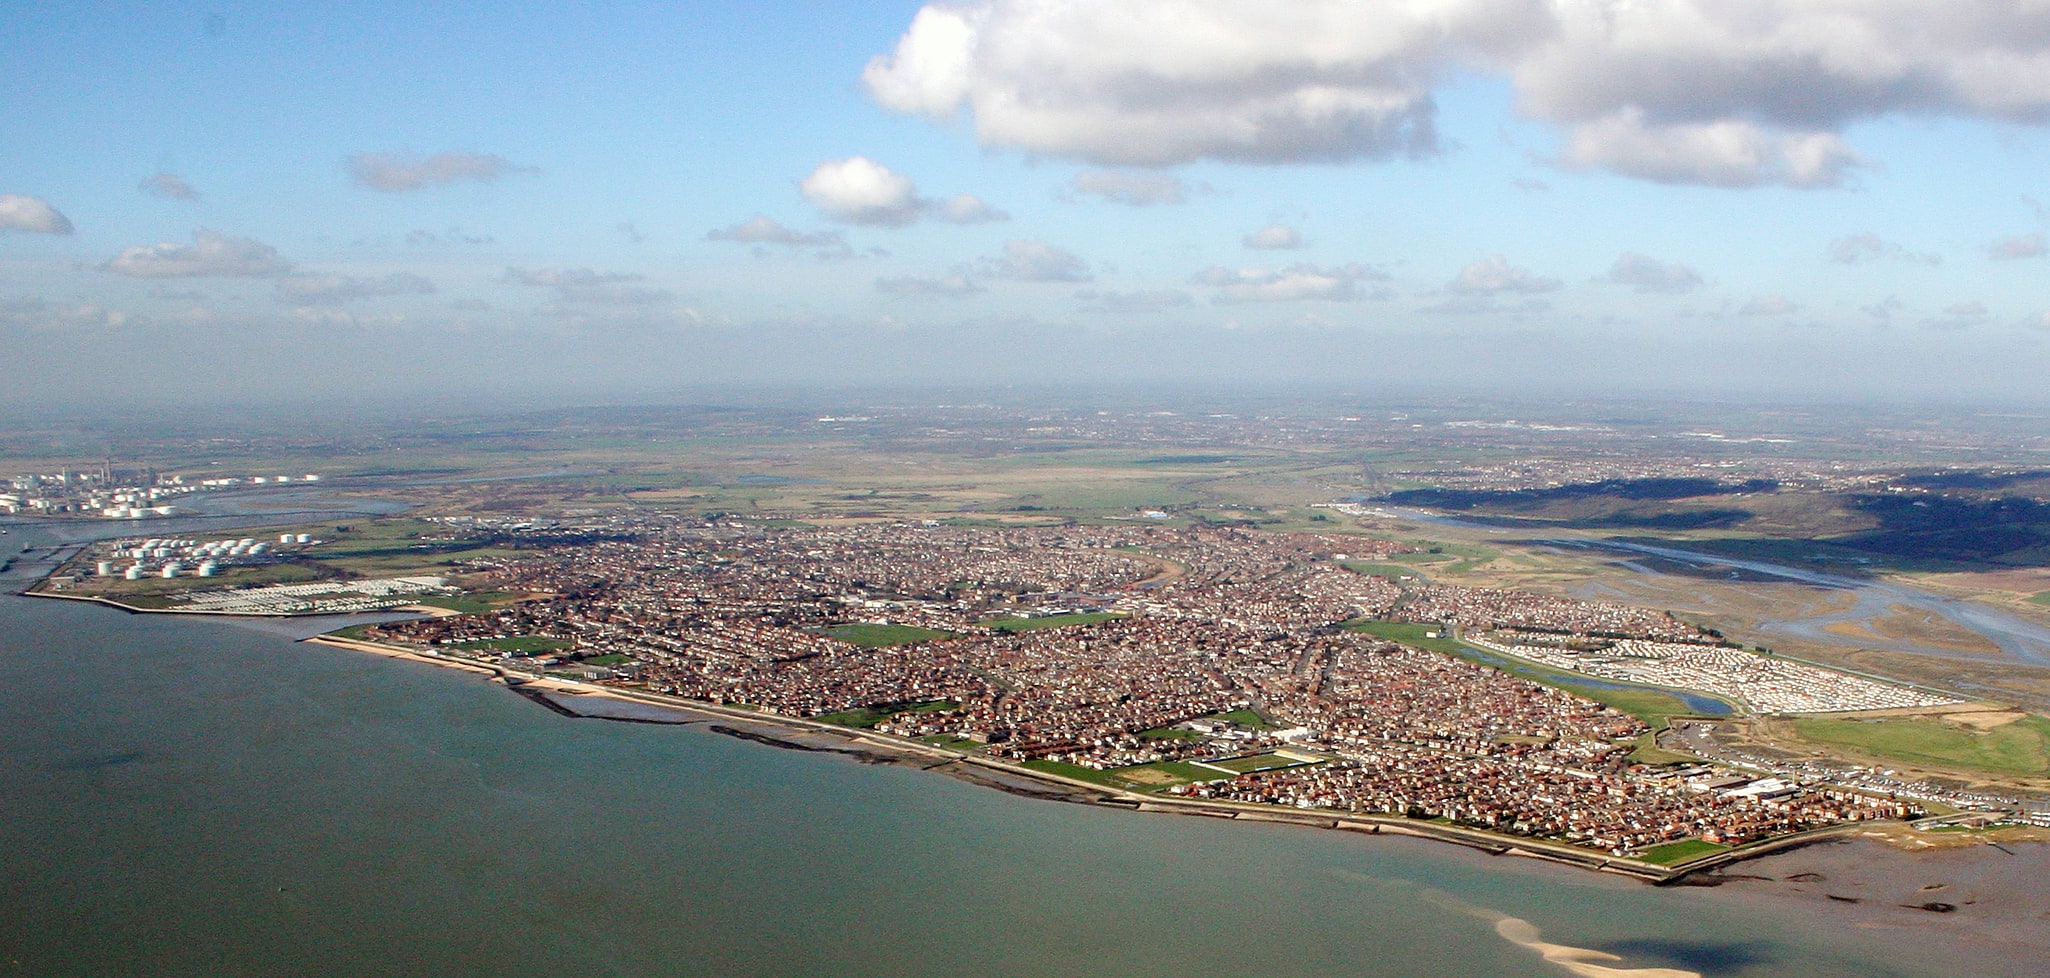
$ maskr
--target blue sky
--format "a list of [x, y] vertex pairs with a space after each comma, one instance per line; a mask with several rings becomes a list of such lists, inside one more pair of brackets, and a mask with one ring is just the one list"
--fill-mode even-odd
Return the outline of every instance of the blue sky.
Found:
[[[437, 365], [397, 364], [364, 390], [680, 390], [703, 383], [919, 383], [986, 376], [1030, 350], [1048, 380], [1397, 382], [1427, 371], [1448, 389], [2042, 400], [2049, 370], [2050, 12], [2017, 0], [1652, 0], [1629, 10], [1601, 0], [1412, 0], [1403, 3], [991, 2], [929, 9], [913, 3], [558, 5], [47, 5], [11, 12], [0, 31], [0, 348], [15, 352], [11, 402], [179, 399], [189, 389], [110, 373], [103, 351], [258, 375], [272, 359], [349, 362], [410, 349]], [[323, 385], [252, 383], [249, 397], [292, 397]]]

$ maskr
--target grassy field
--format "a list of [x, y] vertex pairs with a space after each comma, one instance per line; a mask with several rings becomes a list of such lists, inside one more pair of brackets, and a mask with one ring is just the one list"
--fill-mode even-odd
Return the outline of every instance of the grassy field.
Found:
[[2029, 600], [2034, 603], [2046, 605], [2050, 605], [2050, 592], [2044, 592], [2033, 595]]
[[830, 637], [864, 648], [874, 648], [956, 637], [953, 633], [907, 625], [864, 623], [851, 623], [826, 628], [824, 633]]
[[992, 619], [980, 623], [1002, 633], [1009, 634], [1045, 628], [1092, 624], [1123, 617], [1117, 613], [1079, 613], [1030, 618], [1008, 618]]
[[1274, 729], [1274, 725], [1258, 713], [1249, 709], [1240, 709], [1214, 715], [1214, 719], [1224, 720], [1252, 730], [1265, 730]]
[[1863, 720], [1817, 718], [1792, 721], [1797, 735], [1811, 741], [1908, 763], [1948, 769], [2014, 776], [2050, 774], [2050, 719], [2032, 716], [1986, 730], [1971, 730], [1936, 719], [1914, 718]]
[[867, 729], [895, 716], [908, 713], [921, 713], [936, 712], [954, 708], [955, 704], [949, 701], [934, 701], [878, 704], [827, 713], [811, 718], [819, 721], [844, 726]]
[[1210, 766], [1242, 774], [1300, 766], [1311, 763], [1270, 753], [1209, 762]]
[[1674, 865], [1722, 851], [1727, 851], [1729, 847], [1696, 839], [1685, 839], [1652, 847], [1637, 855], [1637, 859], [1659, 865]]
[[542, 636], [513, 636], [501, 639], [484, 639], [458, 643], [455, 648], [466, 650], [489, 650], [515, 654], [535, 654], [563, 650], [571, 647], [572, 643], [565, 640]]
[[1422, 570], [1415, 566], [1400, 564], [1349, 560], [1343, 562], [1343, 566], [1352, 571], [1363, 575], [1383, 577], [1397, 580], [1407, 577], [1423, 577]]
[[465, 614], [476, 614], [488, 611], [513, 600], [519, 596], [505, 592], [480, 592], [471, 594], [420, 598], [413, 603], [421, 605], [442, 608]]
[[1180, 784], [1204, 781], [1221, 780], [1223, 776], [1218, 772], [1181, 762], [1164, 762], [1101, 770], [1051, 760], [1039, 759], [1024, 762], [1023, 767], [1122, 790], [1141, 791], [1157, 791]]
[[1448, 637], [1428, 638], [1425, 634], [1440, 631], [1433, 625], [1373, 620], [1357, 620], [1346, 624], [1347, 629], [1367, 633], [1409, 646], [1456, 656], [1489, 665], [1514, 675], [1602, 703], [1637, 717], [1655, 728], [1663, 727], [1669, 718], [1676, 715], [1688, 715], [1693, 713], [1677, 695], [1648, 687], [1610, 689], [1593, 686], [1570, 674], [1485, 653]]

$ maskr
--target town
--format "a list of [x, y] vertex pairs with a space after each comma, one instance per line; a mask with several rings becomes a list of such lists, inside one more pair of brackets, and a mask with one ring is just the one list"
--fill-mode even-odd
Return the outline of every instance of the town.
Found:
[[1399, 557], [1413, 546], [1369, 537], [1161, 525], [1032, 527], [954, 526], [931, 521], [853, 522], [813, 527], [683, 517], [642, 520], [633, 537], [477, 561], [465, 570], [520, 600], [485, 612], [365, 626], [360, 637], [539, 674], [557, 674], [792, 717], [856, 719], [884, 734], [1176, 796], [1428, 819], [1632, 856], [1681, 843], [1719, 848], [1823, 826], [1922, 814], [1899, 792], [1854, 790], [1837, 780], [1716, 764], [1648, 765], [1632, 758], [1651, 730], [1643, 719], [1489, 664], [1375, 635], [1377, 624], [1417, 623], [1432, 638], [1470, 633], [1474, 646], [1515, 656], [1570, 647], [1675, 664], [1707, 687], [1761, 709], [1861, 710], [1927, 697], [1921, 692], [1810, 667], [1794, 673], [1662, 612], [1504, 590], [1404, 583], [1347, 569], [1342, 561]]

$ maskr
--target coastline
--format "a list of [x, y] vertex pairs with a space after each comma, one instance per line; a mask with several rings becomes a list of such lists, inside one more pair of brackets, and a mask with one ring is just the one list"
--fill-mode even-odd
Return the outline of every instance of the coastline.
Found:
[[[1190, 799], [1137, 793], [857, 728], [555, 677], [529, 677], [494, 666], [383, 643], [321, 635], [300, 641], [480, 674], [553, 711], [578, 718], [685, 725], [702, 724], [712, 732], [784, 749], [843, 754], [864, 763], [905, 765], [1027, 797], [1143, 812], [1227, 819], [1429, 839], [1498, 855], [1522, 857], [1631, 878], [1659, 887], [1680, 884], [1699, 873], [1860, 833], [1885, 823], [1847, 823], [1765, 840], [1669, 866], [1585, 850], [1559, 843], [1389, 815], [1291, 809], [1209, 799]], [[588, 697], [659, 709], [687, 719], [663, 720], [581, 711], [574, 704]]]

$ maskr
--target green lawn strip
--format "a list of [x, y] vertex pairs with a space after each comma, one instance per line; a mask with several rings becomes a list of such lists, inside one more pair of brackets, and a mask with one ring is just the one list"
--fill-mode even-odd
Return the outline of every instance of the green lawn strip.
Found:
[[1265, 717], [1250, 709], [1240, 709], [1213, 715], [1211, 719], [1224, 720], [1249, 729], [1258, 730], [1266, 730], [1275, 729], [1275, 725], [1269, 722]]
[[2046, 605], [2050, 605], [2050, 591], [2046, 591], [2035, 595], [2029, 599], [2031, 602]]
[[980, 750], [985, 744], [972, 740], [948, 735], [936, 735], [918, 738], [919, 742], [943, 749], [960, 753], [974, 753]]
[[583, 659], [583, 663], [589, 665], [615, 665], [631, 661], [631, 657], [622, 653], [614, 653]]
[[1341, 563], [1345, 568], [1359, 574], [1393, 579], [1410, 578], [1419, 578], [1423, 576], [1418, 568], [1399, 564], [1349, 560]]
[[500, 605], [511, 601], [519, 596], [506, 592], [479, 592], [479, 593], [421, 598], [413, 603], [425, 606], [441, 608], [465, 614], [477, 614], [491, 610]]
[[1873, 720], [1814, 718], [1793, 720], [1795, 730], [1802, 738], [1910, 763], [2006, 775], [2040, 775], [2050, 771], [2050, 719], [2032, 716], [1983, 731], [1965, 729], [1936, 719], [1905, 718]]
[[1237, 774], [1243, 774], [1301, 766], [1311, 763], [1270, 753], [1207, 762], [1210, 767], [1222, 768]]
[[[1596, 701], [1633, 715], [1655, 728], [1662, 728], [1671, 716], [1693, 713], [1677, 695], [1647, 687], [1608, 689], [1586, 684], [1572, 674], [1474, 649], [1459, 641], [1444, 636], [1439, 625], [1369, 620], [1356, 620], [1345, 624], [1347, 629], [1371, 634], [1409, 646], [1456, 656], [1487, 665], [1526, 679]], [[1424, 637], [1430, 632], [1439, 632], [1437, 639]]]
[[954, 708], [955, 704], [949, 701], [935, 701], [886, 703], [852, 708], [819, 715], [811, 718], [818, 721], [837, 725], [867, 729], [900, 714], [935, 712]]
[[987, 620], [979, 623], [1000, 632], [1009, 634], [1045, 628], [1092, 624], [1123, 617], [1118, 613], [1100, 612], [1096, 613], [1076, 613], [1030, 618], [1003, 618]]
[[458, 643], [453, 647], [464, 650], [489, 650], [517, 654], [528, 654], [557, 651], [573, 647], [571, 641], [545, 636], [514, 636], [500, 639], [481, 639]]
[[1670, 751], [1658, 746], [1656, 742], [1658, 730], [1647, 731], [1639, 740], [1638, 744], [1628, 756], [1633, 763], [1656, 765], [1694, 762], [1699, 760], [1691, 755]]
[[1192, 730], [1186, 730], [1168, 727], [1144, 731], [1137, 735], [1142, 738], [1164, 740], [1192, 740], [1203, 739], [1204, 735]]
[[830, 637], [864, 648], [873, 648], [956, 637], [953, 633], [907, 625], [868, 623], [852, 623], [825, 628], [824, 633]]
[[1651, 847], [1633, 857], [1641, 861], [1664, 866], [1674, 865], [1719, 852], [1727, 851], [1730, 847], [1695, 839], [1684, 839]]
[[1179, 784], [1201, 781], [1221, 780], [1226, 776], [1216, 771], [1183, 762], [1168, 761], [1102, 770], [1047, 759], [1037, 759], [1023, 762], [1025, 768], [1123, 790], [1142, 791], [1156, 791]]

